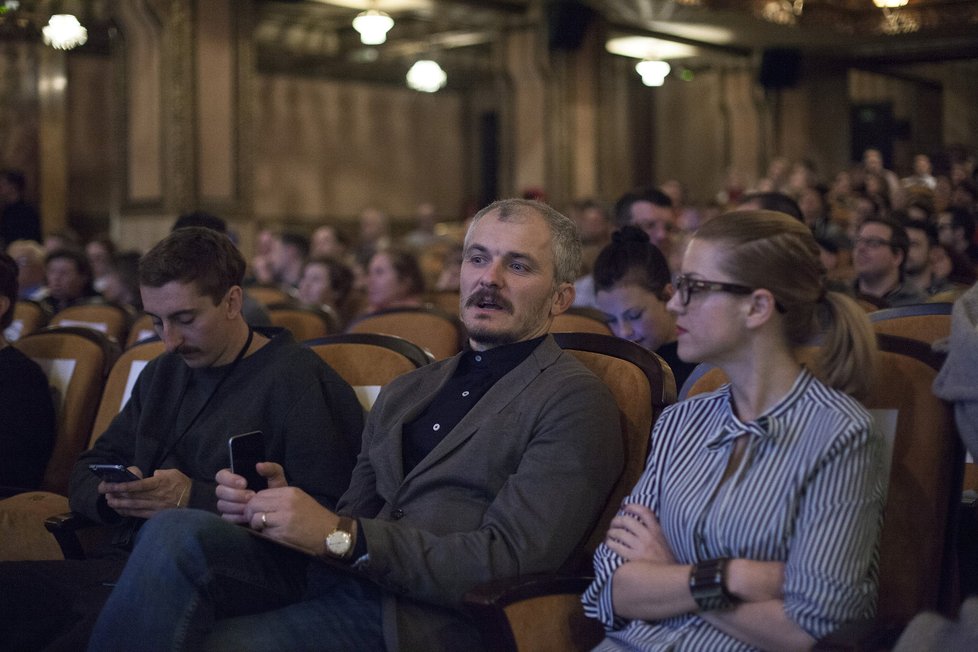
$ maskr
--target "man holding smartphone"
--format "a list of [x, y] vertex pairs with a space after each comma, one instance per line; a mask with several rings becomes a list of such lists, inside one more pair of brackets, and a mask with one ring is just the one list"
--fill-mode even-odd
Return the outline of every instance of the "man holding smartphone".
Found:
[[[273, 460], [288, 469], [289, 481], [325, 508], [333, 508], [348, 485], [359, 447], [364, 415], [352, 389], [312, 351], [295, 343], [290, 334], [280, 329], [251, 329], [242, 316], [242, 287], [246, 262], [226, 235], [195, 226], [174, 231], [140, 259], [139, 278], [144, 305], [167, 352], [147, 364], [135, 384], [129, 401], [96, 443], [81, 456], [71, 475], [69, 501], [72, 509], [97, 522], [117, 526], [112, 546], [102, 555], [108, 559], [73, 562], [13, 562], [0, 565], [0, 581], [8, 598], [0, 599], [0, 648], [4, 648], [3, 624], [44, 637], [74, 623], [71, 610], [83, 611], [99, 603], [97, 593], [120, 574], [133, 535], [146, 521], [168, 511], [191, 507], [218, 515], [215, 474], [229, 465], [228, 441], [231, 436], [258, 430], [263, 432], [264, 460]], [[131, 481], [106, 481], [92, 470], [91, 465], [121, 465], [137, 478]], [[40, 615], [60, 621], [31, 624]]]
[[546, 205], [526, 200], [504, 200], [477, 213], [467, 235], [462, 270], [461, 315], [469, 333], [471, 350], [402, 376], [384, 388], [369, 415], [352, 483], [335, 509], [328, 509], [288, 480], [289, 466], [267, 461], [257, 466], [270, 488], [256, 493], [246, 488], [244, 479], [226, 469], [218, 472], [218, 507], [224, 520], [202, 512], [173, 510], [148, 523], [118, 584], [99, 619], [89, 649], [104, 651], [131, 649], [134, 641], [150, 641], [160, 649], [291, 650], [473, 650], [483, 647], [476, 631], [459, 610], [463, 594], [480, 583], [527, 573], [557, 571], [594, 524], [624, 463], [617, 407], [607, 387], [547, 334], [553, 317], [571, 306], [582, 246], [572, 222]]

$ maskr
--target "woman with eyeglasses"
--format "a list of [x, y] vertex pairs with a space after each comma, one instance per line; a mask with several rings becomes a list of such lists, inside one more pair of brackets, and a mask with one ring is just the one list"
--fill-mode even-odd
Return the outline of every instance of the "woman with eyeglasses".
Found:
[[[866, 410], [851, 396], [869, 389], [876, 346], [866, 314], [846, 295], [826, 291], [818, 247], [807, 227], [786, 215], [769, 211], [739, 211], [720, 216], [698, 229], [688, 247], [667, 308], [676, 315], [679, 357], [689, 362], [708, 362], [720, 367], [731, 381], [719, 389], [684, 400], [665, 411], [655, 425], [646, 470], [610, 527], [594, 559], [596, 579], [584, 594], [585, 613], [602, 621], [608, 634], [597, 650], [709, 650], [804, 649], [848, 621], [872, 616], [876, 602], [879, 531], [883, 504], [881, 461], [882, 443]], [[818, 336], [823, 339], [812, 369], [800, 365], [795, 352]]]
[[601, 251], [595, 261], [593, 271], [596, 305], [606, 316], [606, 322], [617, 337], [634, 342], [660, 355], [672, 369], [677, 387], [681, 387], [696, 365], [681, 360], [677, 352], [676, 319], [666, 306], [674, 291], [667, 262], [661, 251], [651, 243], [647, 234], [639, 227], [625, 226], [612, 235], [612, 242]]

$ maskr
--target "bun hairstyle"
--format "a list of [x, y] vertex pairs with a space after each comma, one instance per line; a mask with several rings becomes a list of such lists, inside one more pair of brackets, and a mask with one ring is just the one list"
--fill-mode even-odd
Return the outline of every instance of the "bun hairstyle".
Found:
[[786, 214], [774, 211], [746, 210], [727, 213], [704, 224], [694, 235], [694, 239], [722, 243], [724, 247], [718, 264], [733, 282], [751, 287], [768, 289], [784, 309], [783, 317], [784, 335], [792, 347], [812, 344], [819, 335], [823, 338], [813, 372], [830, 386], [856, 396], [865, 395], [872, 384], [876, 349], [875, 336], [865, 312], [847, 295], [825, 289], [825, 270], [819, 258], [819, 248], [809, 228]]
[[647, 234], [640, 228], [633, 226], [624, 226], [612, 234], [612, 242], [599, 252], [594, 264], [593, 273], [595, 291], [607, 291], [620, 284], [636, 284], [654, 294], [662, 301], [668, 300], [665, 290], [671, 279], [666, 259], [658, 247], [651, 243]]

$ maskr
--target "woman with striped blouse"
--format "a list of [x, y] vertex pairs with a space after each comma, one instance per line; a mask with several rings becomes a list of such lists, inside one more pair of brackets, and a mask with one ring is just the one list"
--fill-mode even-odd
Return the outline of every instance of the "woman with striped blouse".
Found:
[[[742, 211], [723, 215], [703, 225], [690, 241], [668, 308], [677, 315], [678, 353], [683, 360], [712, 363], [722, 369], [731, 382], [716, 391], [690, 398], [665, 411], [654, 427], [646, 470], [611, 526], [594, 559], [596, 578], [583, 597], [586, 613], [603, 621], [608, 635], [597, 650], [697, 650], [804, 649], [848, 621], [873, 615], [876, 603], [878, 546], [883, 500], [880, 460], [882, 442], [864, 408], [851, 397], [869, 389], [876, 345], [865, 313], [848, 296], [826, 291], [818, 247], [806, 226], [780, 212]], [[806, 369], [796, 360], [795, 349], [819, 335], [824, 339], [814, 369]]]

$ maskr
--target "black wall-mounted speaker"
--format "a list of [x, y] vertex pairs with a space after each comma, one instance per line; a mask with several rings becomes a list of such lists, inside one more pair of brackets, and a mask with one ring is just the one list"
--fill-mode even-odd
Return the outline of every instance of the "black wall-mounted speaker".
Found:
[[546, 6], [548, 33], [548, 43], [551, 50], [558, 51], [575, 51], [581, 47], [589, 25], [593, 17], [593, 9], [575, 0], [551, 0]]
[[769, 89], [777, 89], [794, 87], [798, 82], [801, 70], [801, 53], [798, 49], [786, 48], [771, 48], [763, 51], [759, 73], [758, 81], [762, 87]]

